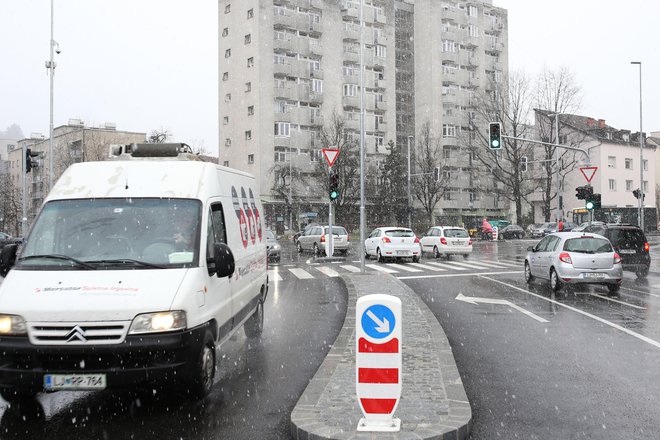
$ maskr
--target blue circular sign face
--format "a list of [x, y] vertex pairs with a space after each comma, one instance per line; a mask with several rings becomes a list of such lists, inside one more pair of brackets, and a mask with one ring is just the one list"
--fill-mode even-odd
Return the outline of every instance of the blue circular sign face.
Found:
[[396, 320], [394, 314], [391, 309], [386, 306], [379, 304], [375, 304], [366, 309], [361, 318], [361, 324], [364, 331], [369, 337], [376, 339], [382, 339], [388, 337], [393, 331], [396, 325]]

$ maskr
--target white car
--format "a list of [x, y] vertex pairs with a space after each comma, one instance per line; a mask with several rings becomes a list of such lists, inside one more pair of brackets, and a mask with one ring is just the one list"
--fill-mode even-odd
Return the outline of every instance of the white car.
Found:
[[472, 252], [472, 242], [467, 231], [463, 228], [455, 226], [436, 226], [429, 229], [421, 239], [421, 244], [422, 252], [431, 253], [437, 258], [441, 256], [449, 257], [451, 255], [463, 255], [466, 259]]
[[412, 258], [412, 262], [418, 262], [421, 254], [420, 240], [411, 229], [399, 227], [381, 227], [373, 230], [369, 236], [365, 241], [365, 255], [367, 259], [374, 255], [380, 262], [390, 259]]

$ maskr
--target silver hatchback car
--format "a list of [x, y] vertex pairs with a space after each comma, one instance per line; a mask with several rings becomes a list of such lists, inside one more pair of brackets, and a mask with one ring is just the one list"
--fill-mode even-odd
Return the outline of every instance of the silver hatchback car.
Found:
[[529, 247], [525, 262], [525, 279], [530, 284], [536, 277], [549, 280], [551, 289], [556, 292], [565, 284], [596, 284], [607, 285], [611, 294], [618, 292], [623, 275], [623, 271], [620, 257], [614, 250], [608, 239], [600, 235], [581, 232], [561, 232], [547, 235], [533, 247]]

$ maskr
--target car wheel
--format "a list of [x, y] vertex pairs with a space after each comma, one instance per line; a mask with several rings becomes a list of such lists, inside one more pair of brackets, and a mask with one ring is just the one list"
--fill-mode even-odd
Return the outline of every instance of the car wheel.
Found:
[[370, 255], [367, 251], [365, 247], [364, 254], [365, 261], [366, 260], [370, 260]]
[[381, 253], [380, 248], [378, 248], [376, 252], [377, 256], [377, 260], [379, 263], [383, 263], [384, 262], [384, 258]]
[[550, 286], [552, 290], [552, 291], [557, 292], [562, 288], [562, 284], [554, 268], [552, 268], [550, 272]]
[[637, 278], [642, 279], [647, 277], [649, 272], [649, 268], [647, 267], [644, 268], [639, 270], [636, 273]]
[[420, 257], [418, 256], [413, 256], [412, 258], [412, 262], [417, 263], [421, 262], [420, 261]]
[[300, 253], [304, 252], [303, 251], [303, 248], [300, 242], [298, 240], [296, 243], [297, 252]]
[[318, 256], [321, 255], [321, 252], [319, 247], [317, 243], [314, 243], [313, 247], [313, 251], [314, 255]]
[[608, 284], [609, 293], [612, 295], [617, 295], [620, 289], [620, 285], [618, 284]]
[[440, 254], [438, 249], [437, 246], [434, 246], [433, 250], [433, 254], [436, 259], [440, 257]]
[[256, 338], [260, 337], [263, 331], [264, 313], [264, 306], [263, 301], [259, 300], [257, 308], [251, 317], [245, 322], [244, 326], [244, 330], [246, 337], [251, 338]]
[[470, 255], [471, 254], [463, 254], [464, 259], [468, 259]]
[[518, 233], [517, 237], [518, 239], [522, 239], [524, 236], [524, 234], [522, 233]]
[[193, 363], [189, 385], [187, 390], [191, 397], [201, 400], [207, 396], [210, 392], [214, 382], [216, 369], [216, 360], [215, 345], [211, 331], [207, 330], [204, 335], [203, 343], [197, 357], [197, 361]]
[[528, 262], [526, 261], [524, 266], [524, 270], [525, 280], [528, 284], [532, 282], [534, 279], [534, 278], [531, 272], [531, 269]]

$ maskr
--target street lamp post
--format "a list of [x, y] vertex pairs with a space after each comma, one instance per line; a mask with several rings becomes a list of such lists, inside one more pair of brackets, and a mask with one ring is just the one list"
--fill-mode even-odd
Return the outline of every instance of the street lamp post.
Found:
[[639, 118], [640, 122], [639, 135], [640, 157], [639, 165], [640, 171], [640, 184], [639, 207], [639, 224], [640, 228], [644, 229], [644, 203], [643, 158], [643, 149], [644, 143], [642, 123], [642, 61], [634, 61], [630, 63], [639, 66]]
[[53, 179], [53, 164], [54, 160], [53, 153], [53, 129], [54, 85], [54, 76], [56, 64], [54, 60], [54, 51], [60, 54], [59, 44], [54, 39], [54, 0], [51, 0], [51, 9], [50, 48], [50, 60], [45, 62], [46, 67], [49, 71], [50, 83], [50, 111], [49, 134], [48, 159], [49, 164], [48, 187], [49, 191], [52, 187]]
[[407, 139], [407, 200], [408, 222], [408, 228], [412, 229], [412, 213], [411, 190], [411, 155], [410, 148], [411, 144], [412, 136], [408, 136]]
[[[359, 79], [360, 87], [360, 244], [364, 247], [365, 237], [365, 224], [366, 220], [365, 215], [365, 147], [364, 103], [364, 43], [363, 38], [364, 28], [363, 16], [364, 12], [364, 0], [360, 0], [360, 12], [359, 16], [360, 26], [360, 55], [359, 59], [360, 65], [360, 75]], [[360, 262], [361, 273], [365, 273], [365, 253], [363, 249], [361, 253]]]
[[[556, 220], [559, 221], [562, 216], [562, 210], [560, 202], [560, 182], [559, 151], [557, 147], [555, 147], [555, 160], [556, 182], [556, 197], [557, 203]], [[559, 117], [561, 113], [548, 114], [549, 117], [554, 116], [555, 118], [555, 125], [554, 129], [555, 133], [555, 144], [559, 145]]]

